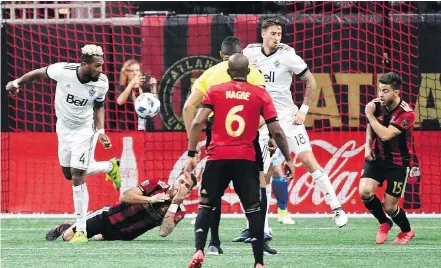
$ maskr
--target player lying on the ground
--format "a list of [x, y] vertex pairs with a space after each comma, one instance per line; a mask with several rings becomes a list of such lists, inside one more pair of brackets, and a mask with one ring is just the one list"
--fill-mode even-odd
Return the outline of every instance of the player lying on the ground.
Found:
[[[196, 177], [192, 174], [191, 179], [187, 178], [181, 173], [171, 186], [162, 181], [153, 181], [145, 180], [139, 185], [123, 193], [120, 199], [120, 201], [111, 206], [104, 207], [92, 213], [87, 216], [87, 228], [86, 233], [87, 237], [96, 240], [131, 240], [160, 225], [160, 236], [166, 237], [172, 232], [176, 225], [185, 215], [185, 209], [182, 203], [185, 198], [197, 183]], [[48, 231], [46, 235], [46, 240], [51, 241], [56, 240], [60, 235], [64, 241], [69, 241], [74, 237], [76, 226], [69, 223], [62, 223], [55, 228]]]

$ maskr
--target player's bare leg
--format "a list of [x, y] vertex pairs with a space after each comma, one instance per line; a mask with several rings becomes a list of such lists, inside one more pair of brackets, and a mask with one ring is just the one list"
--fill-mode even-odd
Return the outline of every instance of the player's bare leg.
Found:
[[382, 203], [379, 199], [375, 194], [376, 190], [379, 186], [379, 182], [370, 178], [361, 178], [359, 185], [359, 193], [362, 200], [365, 206], [379, 222], [379, 227], [376, 238], [376, 244], [382, 244], [386, 242], [388, 238], [388, 234], [393, 224], [387, 217], [383, 209]]
[[404, 210], [398, 206], [399, 198], [390, 195], [385, 193], [383, 205], [385, 211], [400, 228], [401, 232], [397, 236], [390, 244], [407, 244], [415, 235], [414, 228], [411, 227], [408, 219]]
[[[68, 229], [72, 230], [71, 225], [72, 227], [72, 223], [68, 222], [66, 222], [56, 226], [56, 227], [48, 231], [46, 235], [46, 240], [49, 241], [54, 241], [59, 237], [64, 234]], [[73, 237], [74, 234], [71, 230], [72, 234], [69, 240]], [[64, 237], [63, 240], [65, 240]]]
[[87, 188], [85, 181], [86, 170], [82, 170], [74, 168], [71, 168], [73, 195], [75, 211], [76, 219], [76, 232], [73, 238], [68, 242], [73, 243], [84, 243], [88, 241], [86, 233], [86, 217], [88, 209], [89, 196]]
[[310, 172], [313, 179], [320, 189], [324, 196], [326, 202], [332, 210], [334, 214], [334, 218], [336, 225], [340, 228], [347, 224], [348, 220], [346, 213], [342, 210], [341, 205], [336, 196], [335, 191], [331, 183], [327, 174], [323, 170], [318, 163], [313, 154], [312, 151], [304, 151], [299, 153], [297, 157], [302, 163], [306, 169]]

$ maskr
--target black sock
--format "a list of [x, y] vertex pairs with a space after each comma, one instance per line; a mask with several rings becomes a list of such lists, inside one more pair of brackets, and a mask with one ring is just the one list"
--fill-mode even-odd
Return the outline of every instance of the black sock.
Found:
[[402, 232], [409, 232], [411, 229], [410, 224], [405, 212], [402, 208], [398, 207], [397, 211], [396, 211], [390, 215], [392, 219], [400, 228]]
[[212, 217], [210, 224], [210, 228], [211, 236], [210, 245], [219, 246], [220, 246], [219, 229], [220, 220], [221, 216], [221, 204], [222, 200], [218, 200], [220, 201], [215, 204], [216, 205], [215, 210], [211, 215]]
[[381, 202], [375, 194], [368, 199], [362, 199], [363, 202], [365, 206], [373, 215], [379, 222], [381, 224], [388, 222], [388, 223], [392, 224], [392, 223], [387, 217], [383, 210], [383, 208]]
[[255, 260], [255, 265], [259, 263], [263, 265], [263, 257], [264, 235], [264, 220], [262, 219], [259, 211], [254, 212], [245, 214], [247, 218], [249, 223], [249, 227], [250, 237], [252, 237], [252, 247]]
[[209, 226], [210, 225], [211, 215], [213, 212], [213, 208], [207, 205], [200, 205], [198, 214], [196, 218], [195, 227], [195, 241], [196, 251], [200, 250], [204, 251], [205, 246], [207, 238]]
[[267, 209], [267, 201], [266, 188], [261, 188], [261, 192], [260, 207], [260, 214], [264, 222], [265, 222]]

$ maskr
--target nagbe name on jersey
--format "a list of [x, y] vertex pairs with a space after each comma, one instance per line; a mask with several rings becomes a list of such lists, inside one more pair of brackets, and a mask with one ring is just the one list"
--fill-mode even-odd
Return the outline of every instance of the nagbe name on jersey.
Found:
[[226, 99], [237, 99], [246, 100], [248, 101], [251, 94], [250, 92], [238, 91], [226, 91]]

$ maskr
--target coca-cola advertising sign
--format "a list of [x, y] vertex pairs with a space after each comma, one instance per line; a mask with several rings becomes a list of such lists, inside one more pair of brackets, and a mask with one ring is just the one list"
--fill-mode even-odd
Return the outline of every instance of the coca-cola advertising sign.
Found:
[[[73, 213], [71, 182], [64, 179], [57, 159], [57, 139], [55, 133], [3, 133], [2, 144], [9, 147], [8, 154], [2, 154], [4, 170], [2, 184], [2, 212], [19, 213]], [[98, 144], [95, 153], [95, 160], [102, 161], [115, 157], [121, 157], [121, 172], [124, 184], [133, 186], [145, 179], [160, 179], [167, 182], [177, 177], [181, 171], [186, 159], [187, 143], [185, 133], [169, 132], [158, 133], [129, 132], [125, 133], [109, 133], [114, 146], [109, 150], [105, 150]], [[316, 132], [309, 132], [314, 155], [327, 173], [345, 210], [352, 213], [364, 213], [368, 212], [359, 198], [358, 186], [364, 162], [364, 152], [365, 132]], [[440, 132], [424, 132], [415, 131], [415, 147], [420, 165], [411, 170], [402, 204], [410, 212], [441, 213], [440, 159], [441, 153], [438, 139]], [[289, 184], [289, 197], [288, 208], [291, 213], [330, 213], [329, 209], [319, 189], [315, 185], [310, 175], [294, 156], [296, 167], [295, 177]], [[86, 179], [90, 195], [89, 210], [95, 210], [118, 200], [120, 193], [113, 189], [112, 185], [104, 180], [104, 174], [92, 175]], [[237, 196], [232, 186], [226, 189], [223, 199], [222, 213], [242, 213]], [[199, 186], [196, 186], [185, 201], [186, 208], [191, 213], [197, 212]], [[200, 183], [206, 160], [204, 141], [200, 141], [201, 159], [196, 168], [195, 172]], [[270, 212], [277, 212], [277, 207], [272, 197]], [[381, 198], [385, 189], [380, 189], [377, 195]]]

